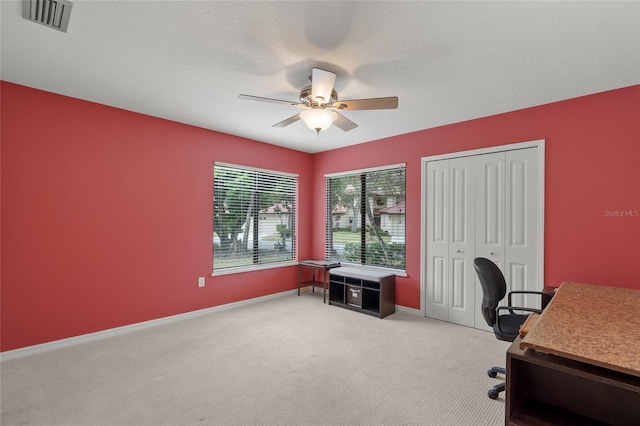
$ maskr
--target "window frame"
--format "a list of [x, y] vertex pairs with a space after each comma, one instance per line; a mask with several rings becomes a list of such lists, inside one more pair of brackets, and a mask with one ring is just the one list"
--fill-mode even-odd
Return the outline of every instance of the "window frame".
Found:
[[[292, 216], [291, 241], [291, 254], [290, 259], [265, 263], [259, 263], [260, 253], [253, 255], [251, 264], [219, 268], [215, 269], [215, 259], [216, 251], [214, 238], [212, 238], [212, 255], [211, 259], [212, 263], [212, 276], [216, 276], [247, 272], [293, 266], [298, 265], [297, 256], [297, 235], [298, 217], [297, 219], [298, 202], [299, 174], [273, 170], [216, 161], [213, 168], [213, 195], [212, 200], [213, 204], [212, 221], [213, 228], [212, 237], [216, 234], [215, 228], [216, 212], [215, 195], [216, 197], [216, 167], [231, 169], [241, 172], [245, 172], [253, 176], [258, 175], [272, 179], [292, 178], [293, 182], [290, 192], [286, 192], [287, 195], [292, 197], [291, 212]], [[257, 246], [257, 240], [254, 238], [259, 235], [260, 213], [260, 205], [255, 205], [253, 211], [252, 232], [253, 243], [252, 252]]]
[[[396, 164], [331, 173], [325, 174], [325, 230], [325, 259], [331, 259], [330, 252], [333, 247], [329, 240], [329, 231], [333, 226], [333, 212], [331, 210], [331, 196], [329, 183], [331, 178], [338, 178], [350, 176], [360, 176], [361, 182], [366, 182], [366, 175], [372, 173], [382, 171], [387, 171], [397, 169], [404, 169], [405, 179], [404, 185], [405, 203], [405, 217], [404, 238], [405, 244], [404, 263], [404, 267], [400, 268], [388, 266], [363, 263], [362, 258], [366, 256], [366, 247], [361, 253], [361, 262], [340, 260], [341, 264], [345, 265], [392, 272], [399, 276], [406, 276], [406, 237], [407, 233], [406, 226], [406, 163], [398, 163]], [[367, 223], [365, 219], [364, 207], [362, 207], [359, 212], [355, 212], [359, 219], [365, 221], [360, 223]], [[361, 225], [361, 242], [366, 232], [365, 227]], [[366, 188], [360, 188], [361, 193], [366, 193]]]

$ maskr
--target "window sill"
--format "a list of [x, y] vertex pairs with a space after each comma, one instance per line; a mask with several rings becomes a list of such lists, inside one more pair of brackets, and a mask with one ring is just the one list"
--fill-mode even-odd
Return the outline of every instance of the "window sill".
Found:
[[282, 262], [269, 264], [259, 265], [250, 265], [239, 267], [217, 270], [212, 272], [211, 276], [218, 276], [249, 272], [253, 272], [263, 270], [278, 268], [294, 266], [298, 265], [298, 261], [290, 261], [288, 262]]

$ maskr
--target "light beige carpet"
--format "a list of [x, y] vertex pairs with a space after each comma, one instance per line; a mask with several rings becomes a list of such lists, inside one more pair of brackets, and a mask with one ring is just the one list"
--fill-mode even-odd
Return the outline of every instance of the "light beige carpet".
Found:
[[382, 320], [322, 303], [322, 293], [303, 292], [301, 296], [288, 296], [97, 341], [4, 362], [1, 366], [1, 424], [6, 425], [378, 425], [504, 425], [504, 394], [496, 401], [487, 398], [487, 390], [500, 379], [490, 379], [485, 372], [491, 365], [504, 365], [507, 343], [498, 341], [490, 333], [399, 312]]

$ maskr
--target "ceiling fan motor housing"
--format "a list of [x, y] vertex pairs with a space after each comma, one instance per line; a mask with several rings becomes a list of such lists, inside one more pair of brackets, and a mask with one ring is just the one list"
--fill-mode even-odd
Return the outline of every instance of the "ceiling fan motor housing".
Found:
[[312, 86], [310, 85], [303, 88], [300, 93], [299, 98], [301, 102], [310, 107], [314, 107], [321, 106], [328, 107], [338, 100], [338, 95], [336, 91], [332, 90], [331, 94], [330, 99], [326, 100], [321, 99], [314, 99], [312, 96]]

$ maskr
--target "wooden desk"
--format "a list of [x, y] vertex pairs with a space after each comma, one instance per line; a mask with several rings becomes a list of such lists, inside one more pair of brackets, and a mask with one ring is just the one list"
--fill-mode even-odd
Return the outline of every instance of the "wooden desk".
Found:
[[540, 319], [523, 340], [520, 347], [534, 349], [539, 352], [556, 355], [633, 375], [640, 376], [640, 290], [611, 287], [565, 282], [560, 287], [552, 301], [543, 312]]
[[[315, 291], [315, 287], [323, 287], [323, 303], [326, 303], [326, 293], [328, 289], [328, 277], [327, 270], [334, 268], [339, 267], [341, 263], [337, 262], [324, 260], [304, 260], [299, 262], [298, 267], [298, 296], [300, 296], [300, 287], [312, 286], [312, 291]], [[307, 267], [312, 268], [312, 279], [309, 281], [301, 282], [302, 276], [302, 267]], [[316, 280], [316, 270], [322, 270], [322, 281]]]
[[518, 337], [507, 351], [506, 397], [505, 425], [622, 425], [637, 426], [640, 418], [640, 379], [636, 376], [626, 374], [562, 357], [541, 353], [531, 349], [520, 349], [522, 338]]
[[638, 425], [640, 421], [640, 303], [640, 290], [635, 290], [565, 282], [538, 320], [525, 337], [516, 339], [507, 352], [507, 375], [505, 423], [509, 425], [584, 424]]

